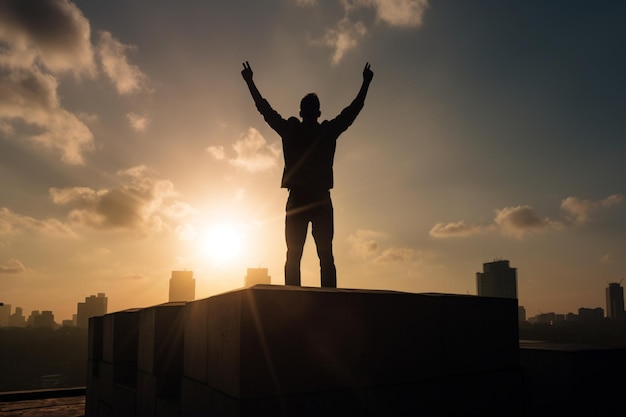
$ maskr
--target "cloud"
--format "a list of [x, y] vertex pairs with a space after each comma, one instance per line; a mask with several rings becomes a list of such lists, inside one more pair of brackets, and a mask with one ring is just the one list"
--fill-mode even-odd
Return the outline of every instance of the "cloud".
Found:
[[478, 225], [468, 224], [462, 221], [447, 223], [437, 223], [429, 232], [430, 236], [437, 238], [460, 237], [465, 237], [476, 234], [496, 231], [506, 235], [518, 238], [522, 238], [531, 233], [542, 232], [549, 230], [557, 230], [563, 228], [561, 223], [547, 218], [543, 218], [530, 206], [525, 206], [507, 207], [495, 210], [496, 214], [493, 223], [488, 225]]
[[75, 237], [75, 234], [70, 227], [55, 219], [51, 219], [41, 220], [30, 217], [17, 214], [5, 207], [0, 208], [0, 235], [14, 235], [32, 232], [55, 237]]
[[294, 0], [297, 5], [300, 6], [314, 6], [318, 4], [318, 0]]
[[[57, 92], [60, 74], [71, 73], [77, 78], [84, 77], [95, 78], [100, 75], [95, 57], [99, 57], [105, 74], [113, 81], [120, 93], [126, 93], [143, 90], [147, 78], [137, 67], [129, 64], [125, 54], [134, 49], [115, 40], [108, 32], [101, 32], [97, 55], [91, 42], [91, 31], [89, 22], [75, 4], [68, 0], [5, 0], [0, 3], [0, 129], [4, 134], [32, 141], [44, 148], [60, 153], [62, 160], [69, 165], [84, 165], [84, 153], [94, 149], [93, 134], [85, 123], [94, 119], [93, 115], [69, 111], [62, 106]], [[16, 129], [23, 124], [27, 125], [27, 129]]]
[[67, 0], [41, 0], [37, 1], [11, 0], [4, 0], [0, 5], [0, 41], [7, 47], [0, 56], [0, 64], [15, 68], [28, 68], [34, 65], [41, 65], [53, 73], [66, 72], [71, 72], [77, 75], [84, 74], [95, 75], [95, 67], [90, 39], [90, 24], [75, 4]]
[[171, 223], [176, 223], [194, 210], [188, 204], [174, 199], [178, 194], [170, 181], [156, 178], [153, 172], [144, 166], [138, 166], [117, 173], [121, 183], [118, 187], [96, 190], [87, 187], [53, 188], [49, 190], [51, 199], [55, 204], [70, 206], [68, 218], [72, 223], [100, 230], [130, 230], [145, 234], [149, 234], [161, 231]]
[[561, 202], [561, 208], [566, 212], [569, 219], [576, 224], [585, 224], [591, 220], [591, 213], [602, 208], [609, 208], [621, 203], [624, 197], [618, 194], [613, 194], [602, 200], [592, 201], [594, 200], [583, 200], [576, 197], [568, 197]]
[[[236, 154], [235, 158], [228, 158], [229, 163], [234, 166], [244, 169], [251, 172], [257, 172], [273, 168], [277, 165], [277, 159], [281, 152], [278, 142], [269, 145], [265, 139], [258, 130], [250, 127], [246, 133], [242, 134], [239, 140], [234, 143], [232, 147]], [[222, 146], [209, 146], [206, 150], [212, 157], [218, 160], [222, 160], [227, 159], [226, 152]]]
[[349, 235], [347, 239], [351, 246], [350, 250], [352, 254], [364, 259], [368, 259], [374, 256], [378, 252], [379, 248], [378, 240], [387, 237], [387, 235], [383, 233], [370, 230], [359, 229], [353, 234]]
[[206, 148], [206, 151], [214, 158], [218, 160], [222, 160], [226, 159], [226, 154], [223, 146], [210, 146]]
[[611, 253], [607, 253], [600, 258], [600, 262], [605, 264], [612, 263], [614, 260], [614, 255]]
[[441, 223], [437, 223], [429, 232], [430, 236], [435, 237], [443, 238], [448, 237], [463, 237], [479, 233], [482, 233], [488, 230], [487, 228], [480, 226], [473, 225], [467, 224], [463, 221], [457, 221], [459, 222], [446, 223], [448, 224]]
[[17, 274], [22, 273], [26, 271], [26, 269], [22, 263], [19, 260], [15, 259], [10, 259], [9, 261], [4, 264], [0, 264], [0, 274]]
[[365, 25], [361, 22], [353, 22], [347, 18], [339, 20], [336, 27], [327, 29], [322, 39], [314, 42], [315, 44], [331, 47], [334, 51], [331, 58], [331, 63], [336, 66], [343, 58], [348, 51], [354, 48], [358, 45], [359, 41], [367, 32]]
[[135, 46], [123, 44], [112, 36], [110, 32], [100, 31], [99, 41], [97, 45], [97, 51], [104, 72], [109, 79], [115, 86], [119, 94], [126, 94], [141, 91], [146, 89], [147, 76], [136, 66], [128, 62], [127, 54], [136, 50]]
[[375, 258], [374, 261], [378, 263], [400, 263], [409, 262], [413, 260], [416, 254], [415, 250], [409, 248], [391, 247], [384, 250], [381, 255]]
[[[19, 120], [36, 128], [39, 131], [31, 135], [29, 139], [49, 149], [61, 152], [63, 162], [70, 164], [78, 165], [84, 163], [83, 153], [94, 148], [93, 135], [87, 126], [74, 114], [61, 107], [57, 93], [58, 82], [52, 75], [44, 73], [37, 68], [31, 69], [17, 69], [7, 73], [0, 72], [0, 118], [7, 127], [10, 122]], [[9, 129], [6, 133], [10, 133], [14, 129]]]
[[147, 128], [150, 123], [150, 119], [145, 116], [141, 116], [135, 113], [127, 113], [127, 118], [131, 127], [138, 132], [145, 132]]
[[428, 0], [357, 0], [355, 3], [364, 7], [370, 7], [375, 8], [377, 20], [394, 27], [417, 27], [421, 25], [423, 20], [423, 16], [428, 6]]
[[524, 237], [527, 233], [539, 232], [551, 229], [557, 229], [561, 227], [560, 223], [551, 220], [547, 218], [541, 218], [533, 208], [529, 206], [519, 206], [515, 207], [509, 207], [496, 211], [495, 223], [504, 234], [520, 238]]
[[411, 248], [391, 246], [383, 249], [380, 241], [388, 239], [389, 235], [384, 233], [366, 229], [359, 229], [354, 234], [349, 235], [347, 239], [350, 245], [350, 253], [364, 260], [368, 260], [380, 264], [413, 262], [432, 257], [432, 253], [418, 251]]
[[[394, 27], [415, 28], [422, 24], [424, 14], [428, 6], [428, 0], [340, 0], [344, 14], [334, 27], [326, 29], [324, 35], [319, 39], [313, 40], [312, 44], [330, 47], [334, 50], [331, 59], [333, 65], [338, 64], [351, 49], [355, 48], [368, 32], [368, 28], [373, 22], [366, 23], [356, 17], [362, 9], [374, 9], [377, 23], [382, 23]], [[297, 4], [302, 7], [308, 7], [318, 5], [317, 1], [298, 0]]]

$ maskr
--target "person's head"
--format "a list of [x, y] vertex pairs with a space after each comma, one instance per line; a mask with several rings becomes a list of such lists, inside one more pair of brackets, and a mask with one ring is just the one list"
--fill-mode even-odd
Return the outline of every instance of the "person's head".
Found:
[[320, 108], [320, 104], [318, 96], [314, 93], [309, 93], [301, 99], [300, 108], [300, 115], [303, 120], [316, 120], [321, 116]]

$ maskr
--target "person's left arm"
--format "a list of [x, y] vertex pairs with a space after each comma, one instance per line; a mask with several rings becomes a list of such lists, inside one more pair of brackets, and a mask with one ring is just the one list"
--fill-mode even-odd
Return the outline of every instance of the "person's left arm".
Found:
[[342, 132], [348, 128], [354, 121], [362, 109], [369, 89], [370, 84], [373, 78], [373, 73], [369, 63], [366, 64], [363, 70], [363, 80], [361, 86], [357, 95], [351, 103], [345, 108], [342, 111], [332, 122], [336, 124], [339, 131]]

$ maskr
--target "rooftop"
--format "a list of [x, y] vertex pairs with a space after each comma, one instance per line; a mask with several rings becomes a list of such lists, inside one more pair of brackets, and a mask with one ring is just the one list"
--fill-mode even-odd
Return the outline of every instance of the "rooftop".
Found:
[[0, 393], [0, 417], [47, 417], [51, 416], [58, 417], [85, 417], [85, 387], [64, 389], [11, 392]]

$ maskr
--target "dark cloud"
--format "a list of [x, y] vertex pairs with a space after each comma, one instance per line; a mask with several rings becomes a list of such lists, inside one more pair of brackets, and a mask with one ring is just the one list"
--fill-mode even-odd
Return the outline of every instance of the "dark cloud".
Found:
[[[78, 112], [67, 111], [61, 103], [57, 92], [61, 73], [72, 73], [76, 78], [85, 76], [93, 78], [103, 74], [115, 85], [118, 92], [122, 94], [144, 90], [147, 78], [137, 67], [129, 63], [125, 55], [135, 47], [122, 44], [107, 32], [102, 32], [96, 56], [91, 41], [91, 31], [89, 22], [75, 4], [67, 0], [0, 0], [0, 131], [8, 136], [16, 136], [20, 139], [28, 139], [43, 147], [60, 153], [64, 162], [75, 165], [84, 164], [84, 153], [94, 148], [93, 134], [84, 121], [95, 117]], [[147, 117], [134, 121], [133, 128], [145, 128]], [[102, 73], [98, 72], [95, 56], [99, 57]], [[19, 122], [29, 125], [28, 129], [18, 129]], [[39, 133], [30, 134], [33, 126]]]
[[541, 217], [531, 206], [515, 206], [496, 210], [496, 215], [493, 223], [488, 225], [477, 225], [469, 224], [463, 221], [447, 223], [438, 223], [431, 229], [429, 234], [433, 237], [439, 238], [454, 237], [464, 237], [476, 234], [497, 231], [505, 235], [521, 238], [530, 233], [561, 229], [563, 227], [562, 223], [546, 218]]
[[97, 229], [121, 229], [132, 230], [147, 234], [160, 231], [164, 226], [165, 220], [175, 220], [186, 216], [193, 211], [187, 204], [179, 201], [172, 201], [178, 194], [170, 181], [156, 178], [150, 170], [143, 166], [139, 166], [118, 173], [122, 183], [115, 188], [96, 190], [87, 187], [55, 188], [50, 188], [50, 195], [53, 202], [60, 205], [65, 205], [71, 208], [67, 218], [73, 223]]
[[5, 0], [0, 3], [0, 28], [0, 38], [9, 46], [10, 52], [18, 57], [24, 57], [29, 54], [40, 61], [47, 68], [52, 71], [71, 71], [77, 73], [85, 72], [93, 74], [94, 69], [93, 54], [90, 39], [90, 24], [79, 9], [73, 3], [66, 0]]

